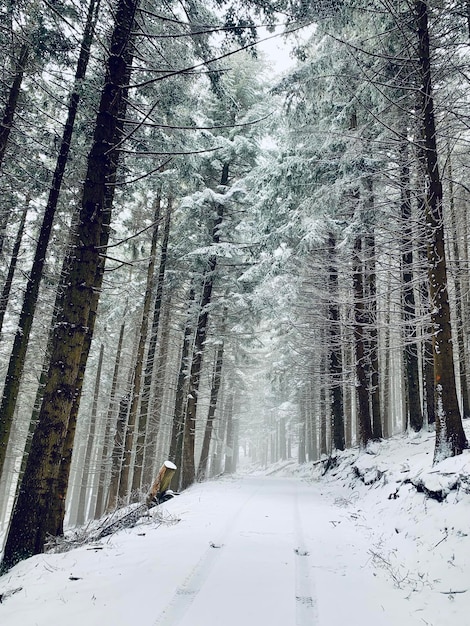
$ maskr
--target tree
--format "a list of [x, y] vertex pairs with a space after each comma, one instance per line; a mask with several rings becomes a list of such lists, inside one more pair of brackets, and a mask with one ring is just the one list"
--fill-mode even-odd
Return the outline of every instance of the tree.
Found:
[[118, 146], [121, 139], [132, 60], [132, 33], [137, 5], [137, 0], [120, 0], [117, 7], [107, 62], [105, 83], [102, 91], [88, 163], [79, 218], [64, 265], [66, 270], [61, 282], [63, 293], [60, 311], [55, 328], [48, 376], [38, 423], [32, 441], [30, 454], [14, 511], [4, 551], [2, 566], [7, 569], [23, 558], [42, 551], [46, 540], [47, 514], [54, 496], [61, 456], [72, 406], [80, 394], [77, 382], [89, 321], [90, 309], [94, 294], [100, 290], [104, 269], [103, 254], [109, 235], [109, 228], [118, 162]]
[[74, 126], [80, 100], [81, 83], [85, 77], [90, 55], [90, 49], [99, 6], [99, 0], [91, 0], [88, 7], [87, 20], [82, 40], [80, 53], [75, 74], [74, 85], [69, 101], [67, 117], [64, 127], [53, 177], [39, 235], [32, 267], [28, 279], [14, 343], [11, 354], [0, 407], [0, 475], [3, 467], [9, 435], [14, 414], [24, 367], [28, 345], [46, 259], [46, 255], [52, 231], [63, 179], [69, 155]]
[[413, 5], [417, 35], [417, 50], [420, 75], [421, 117], [426, 174], [428, 181], [425, 213], [426, 217], [428, 272], [431, 303], [431, 320], [433, 332], [433, 355], [437, 414], [436, 419], [436, 441], [434, 457], [435, 462], [461, 453], [468, 446], [462, 423], [457, 397], [453, 352], [449, 299], [447, 287], [447, 268], [443, 221], [443, 192], [439, 169], [433, 91], [433, 78], [430, 54], [430, 40], [428, 22], [429, 9], [428, 2], [421, 0], [416, 0]]

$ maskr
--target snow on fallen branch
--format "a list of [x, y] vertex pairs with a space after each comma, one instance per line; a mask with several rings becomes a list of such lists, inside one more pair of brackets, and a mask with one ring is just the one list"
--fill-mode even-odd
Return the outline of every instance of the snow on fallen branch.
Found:
[[118, 509], [96, 521], [91, 522], [84, 526], [67, 532], [65, 536], [55, 537], [49, 537], [46, 546], [46, 552], [58, 553], [65, 552], [84, 545], [93, 545], [93, 549], [100, 549], [99, 542], [104, 539], [121, 530], [133, 528], [138, 525], [157, 527], [164, 525], [172, 525], [179, 522], [180, 518], [172, 515], [166, 510], [157, 509], [150, 511], [147, 504], [137, 504]]
[[[180, 519], [154, 507], [166, 500], [165, 494], [178, 495], [169, 489], [172, 477], [177, 468], [171, 461], [165, 461], [161, 467], [143, 503], [142, 502], [119, 508], [99, 520], [91, 522], [87, 525], [69, 532], [66, 536], [54, 537], [50, 536], [46, 544], [46, 552], [64, 552], [80, 546], [95, 543], [121, 530], [132, 528], [137, 525], [150, 524], [157, 527], [163, 524], [170, 525], [177, 523]], [[94, 547], [99, 550], [99, 545]]]

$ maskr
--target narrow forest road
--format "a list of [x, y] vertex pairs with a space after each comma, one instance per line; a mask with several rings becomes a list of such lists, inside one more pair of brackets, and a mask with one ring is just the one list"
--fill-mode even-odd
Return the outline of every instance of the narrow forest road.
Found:
[[[134, 527], [121, 530], [96, 541], [91, 538], [110, 521], [108, 517], [69, 533], [84, 544], [69, 550], [37, 555], [20, 563], [0, 578], [0, 626], [201, 626], [440, 626], [469, 624], [470, 502], [470, 453], [431, 466], [432, 441], [429, 435], [412, 435], [381, 443], [380, 454], [350, 452], [324, 477], [319, 469], [290, 463], [270, 468], [271, 476], [246, 475], [228, 476], [194, 485], [175, 498], [154, 509]], [[451, 488], [444, 503], [431, 499], [411, 485], [418, 477], [429, 488]], [[293, 475], [280, 477], [274, 471]]]
[[[372, 566], [369, 550], [374, 539], [372, 531], [360, 515], [322, 496], [319, 485], [310, 485], [297, 479], [268, 477], [247, 477], [242, 479], [223, 483], [223, 498], [217, 483], [207, 484], [202, 492], [201, 513], [215, 507], [217, 512], [201, 532], [208, 540], [206, 549], [201, 553], [194, 549], [195, 534], [187, 539], [185, 558], [193, 554], [192, 568], [182, 578], [175, 580], [175, 591], [155, 621], [154, 626], [332, 626], [357, 625], [392, 626], [423, 623], [410, 616], [406, 600], [400, 608], [391, 596], [393, 589], [389, 581], [386, 586]], [[211, 497], [211, 488], [219, 501], [206, 508], [204, 500]], [[166, 572], [171, 578], [171, 568]]]
[[[404, 558], [416, 543], [407, 539], [398, 549], [388, 539], [399, 540], [409, 534], [404, 530], [396, 534], [394, 518], [374, 529], [372, 519], [383, 519], [382, 507], [393, 507], [397, 501], [386, 498], [389, 491], [371, 489], [369, 505], [347, 488], [347, 480], [306, 482], [298, 478], [237, 476], [196, 484], [176, 498], [152, 510], [152, 515], [136, 526], [66, 552], [40, 554], [17, 565], [0, 579], [0, 626], [84, 626], [268, 626], [444, 626], [454, 607], [459, 610], [467, 595], [463, 593], [451, 601], [442, 593], [450, 588], [467, 589], [457, 567], [452, 567], [456, 581], [429, 585], [430, 574], [424, 564], [407, 566]], [[433, 543], [440, 543], [437, 549], [447, 550], [446, 543], [432, 537]]]

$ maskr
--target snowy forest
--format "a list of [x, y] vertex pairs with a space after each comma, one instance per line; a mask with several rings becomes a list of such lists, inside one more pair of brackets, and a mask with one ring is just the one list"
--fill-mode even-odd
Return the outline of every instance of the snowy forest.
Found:
[[[435, 431], [434, 463], [460, 454], [468, 447], [462, 421], [470, 415], [469, 273], [470, 3], [466, 0], [232, 0], [6, 0], [1, 3], [0, 56], [0, 354], [0, 523], [4, 569], [43, 550], [47, 539], [123, 505], [141, 500], [166, 458], [178, 467], [173, 485], [181, 491], [200, 480], [236, 471], [240, 456], [262, 466], [295, 457], [300, 464], [334, 456], [336, 452], [409, 431]], [[285, 42], [290, 67], [280, 74], [267, 46], [278, 38]]]

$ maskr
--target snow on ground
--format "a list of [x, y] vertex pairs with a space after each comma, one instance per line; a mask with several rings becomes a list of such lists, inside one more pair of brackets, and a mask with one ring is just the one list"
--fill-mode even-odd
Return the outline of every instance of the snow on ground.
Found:
[[0, 626], [54, 626], [63, 622], [70, 626], [253, 626], [441, 626], [470, 624], [470, 451], [432, 467], [433, 434], [403, 435], [371, 446], [362, 454], [356, 449], [343, 452], [325, 474], [324, 463], [301, 465], [289, 461], [260, 471], [199, 484], [152, 511], [152, 516], [136, 526], [67, 552], [38, 555], [17, 565], [0, 579]]

